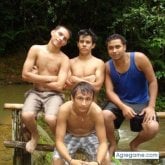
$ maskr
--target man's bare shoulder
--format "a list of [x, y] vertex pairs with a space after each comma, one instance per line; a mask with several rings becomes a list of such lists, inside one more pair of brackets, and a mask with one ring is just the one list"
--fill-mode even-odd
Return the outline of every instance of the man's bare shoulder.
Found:
[[94, 113], [95, 112], [97, 113], [102, 112], [101, 108], [100, 107], [97, 103], [93, 102], [92, 101], [91, 107]]
[[69, 59], [68, 55], [61, 51], [61, 57], [66, 60], [70, 60]]
[[143, 53], [141, 52], [135, 52], [135, 57], [138, 58], [143, 58], [147, 56]]
[[45, 52], [45, 45], [32, 45], [29, 50], [28, 53], [28, 58], [29, 56], [32, 57], [37, 56], [41, 53], [39, 52]]
[[101, 59], [97, 57], [93, 56], [93, 59], [101, 63], [103, 63], [105, 62]]
[[[94, 101], [91, 106], [91, 115], [93, 119], [97, 119], [98, 120], [103, 119], [103, 115], [102, 110], [99, 105], [97, 105]], [[101, 118], [101, 116], [102, 116], [102, 117]]]
[[32, 45], [30, 49], [36, 50], [45, 49], [46, 45]]
[[75, 57], [70, 59], [70, 63], [75, 63], [78, 59], [78, 57]]
[[91, 60], [91, 62], [97, 65], [98, 66], [104, 66], [104, 64], [105, 64], [103, 60], [97, 57], [93, 56]]
[[68, 101], [66, 102], [60, 106], [60, 110], [67, 111], [71, 109], [73, 101], [72, 103], [72, 101]]
[[146, 63], [150, 63], [150, 61], [148, 57], [143, 53], [139, 52], [135, 52], [135, 63], [139, 66], [144, 65], [145, 67]]

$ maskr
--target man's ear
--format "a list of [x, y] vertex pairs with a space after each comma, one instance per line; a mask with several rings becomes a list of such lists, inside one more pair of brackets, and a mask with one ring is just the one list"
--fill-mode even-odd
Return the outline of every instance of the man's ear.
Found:
[[124, 46], [124, 51], [126, 51], [127, 47], [126, 48], [126, 43]]
[[50, 34], [51, 34], [52, 37], [53, 35], [55, 30], [52, 30]]
[[76, 43], [78, 48], [78, 44], [79, 42], [77, 41]]
[[73, 101], [73, 96], [71, 96], [71, 101]]
[[96, 45], [95, 42], [92, 46], [92, 49], [94, 49]]

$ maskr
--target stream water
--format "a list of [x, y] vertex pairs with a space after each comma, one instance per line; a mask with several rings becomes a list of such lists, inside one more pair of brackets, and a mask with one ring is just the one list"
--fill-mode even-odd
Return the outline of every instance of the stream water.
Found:
[[[26, 90], [31, 88], [31, 85], [9, 85], [5, 86], [0, 86], [0, 134], [1, 132], [0, 140], [0, 165], [12, 165], [12, 149], [6, 148], [4, 147], [3, 142], [5, 140], [10, 140], [11, 138], [11, 112], [4, 111], [3, 108], [4, 103], [23, 103], [24, 101], [24, 94]], [[140, 149], [144, 150], [155, 151], [165, 151], [165, 139], [164, 141], [165, 135], [165, 120], [161, 120], [160, 123], [160, 131], [158, 135], [153, 139], [150, 141], [145, 143], [140, 146]], [[122, 126], [119, 131], [120, 135], [119, 148], [119, 150], [126, 151], [128, 151], [129, 142], [136, 136], [136, 133], [131, 132], [129, 129], [128, 122], [124, 122]], [[124, 165], [130, 165], [134, 164], [140, 165], [140, 163], [135, 162], [135, 163], [132, 160], [129, 164], [128, 162]]]

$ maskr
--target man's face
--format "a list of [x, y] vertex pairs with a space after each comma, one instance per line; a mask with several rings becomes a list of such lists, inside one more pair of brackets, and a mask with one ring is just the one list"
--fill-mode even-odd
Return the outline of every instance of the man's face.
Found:
[[74, 99], [73, 100], [75, 106], [79, 111], [83, 113], [83, 112], [87, 112], [89, 110], [90, 106], [93, 101], [93, 95], [90, 93], [85, 93], [87, 92], [83, 93], [79, 90], [78, 90], [76, 94]]
[[126, 49], [126, 45], [123, 45], [123, 44], [120, 39], [115, 39], [110, 41], [109, 41], [107, 45], [107, 47], [108, 53], [111, 58], [115, 60], [120, 59], [121, 56], [125, 53]]
[[58, 28], [60, 29], [56, 29], [51, 31], [51, 38], [52, 36], [51, 40], [53, 45], [57, 47], [61, 47], [66, 45], [68, 40], [70, 36], [70, 35], [67, 29], [66, 29], [62, 27]]
[[81, 35], [79, 38], [79, 42], [78, 40], [77, 45], [79, 49], [80, 54], [90, 54], [92, 50], [95, 46], [95, 44], [93, 44], [92, 39], [92, 37], [88, 35], [89, 36], [85, 36]]

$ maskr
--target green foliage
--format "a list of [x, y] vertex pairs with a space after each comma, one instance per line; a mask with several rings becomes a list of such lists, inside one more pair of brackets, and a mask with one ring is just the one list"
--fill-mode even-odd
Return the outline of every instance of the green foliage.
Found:
[[121, 163], [117, 158], [116, 160], [114, 156], [113, 155], [112, 160], [115, 164], [116, 165], [121, 165]]
[[158, 96], [156, 104], [156, 111], [165, 111], [165, 93], [163, 96], [163, 94], [160, 96]]
[[165, 71], [157, 71], [156, 74], [157, 79], [165, 78]]
[[[134, 49], [136, 50], [143, 51], [150, 57], [153, 62], [154, 66], [157, 70], [163, 70], [165, 65], [165, 59], [164, 55], [165, 47], [165, 16], [164, 18], [165, 9], [163, 5], [163, 1], [159, 0], [161, 1], [142, 2], [138, 1], [133, 3], [125, 8], [123, 6], [123, 17], [118, 17], [115, 22], [114, 20], [112, 27], [110, 28], [116, 28], [120, 26], [122, 30], [122, 34], [124, 34], [128, 40], [128, 47], [130, 50]], [[160, 61], [158, 62], [163, 64], [161, 65], [156, 65], [158, 64], [153, 61]]]

